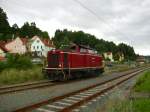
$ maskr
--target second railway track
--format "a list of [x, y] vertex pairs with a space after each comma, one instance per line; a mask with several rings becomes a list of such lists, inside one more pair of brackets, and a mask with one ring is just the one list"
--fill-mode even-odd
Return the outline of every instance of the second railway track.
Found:
[[26, 90], [31, 89], [40, 88], [48, 86], [53, 86], [57, 84], [55, 83], [54, 83], [51, 81], [42, 81], [38, 82], [30, 83], [23, 84], [19, 84], [11, 86], [1, 87], [0, 88], [0, 95], [14, 92]]
[[35, 104], [19, 109], [15, 110], [15, 112], [24, 112], [28, 111], [43, 112], [65, 112], [76, 111], [73, 109], [75, 109], [91, 100], [101, 95], [106, 93], [106, 92], [110, 91], [115, 87], [121, 84], [131, 78], [135, 76], [146, 69], [141, 69], [139, 70], [125, 74], [121, 76], [117, 77], [114, 78], [91, 86], [81, 89], [77, 91], [72, 92], [65, 95], [64, 95], [49, 99], [46, 101]]

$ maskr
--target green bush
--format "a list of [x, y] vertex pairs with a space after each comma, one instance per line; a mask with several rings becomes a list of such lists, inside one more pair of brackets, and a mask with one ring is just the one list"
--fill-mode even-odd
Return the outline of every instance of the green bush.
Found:
[[0, 62], [0, 72], [6, 68], [8, 67], [6, 62]]
[[9, 55], [7, 56], [7, 60], [5, 68], [10, 68], [23, 69], [27, 69], [32, 67], [33, 66], [31, 61], [29, 57], [24, 55], [20, 55], [16, 54], [17, 55]]

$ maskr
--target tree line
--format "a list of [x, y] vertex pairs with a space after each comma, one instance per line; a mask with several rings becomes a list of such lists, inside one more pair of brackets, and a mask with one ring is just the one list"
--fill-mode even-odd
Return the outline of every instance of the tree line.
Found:
[[0, 40], [5, 40], [14, 38], [18, 36], [22, 37], [26, 37], [30, 38], [34, 36], [35, 35], [41, 36], [41, 37], [45, 38], [49, 38], [48, 32], [47, 31], [43, 31], [39, 28], [36, 26], [35, 22], [30, 22], [32, 23], [26, 22], [24, 23], [22, 27], [21, 25], [20, 29], [16, 23], [14, 25], [10, 26], [10, 24], [9, 24], [7, 15], [0, 6]]
[[118, 45], [117, 46], [114, 42], [110, 41], [104, 41], [106, 40], [96, 38], [95, 36], [87, 33], [85, 33], [82, 31], [68, 31], [67, 29], [61, 30], [57, 29], [59, 30], [56, 30], [54, 37], [52, 39], [56, 47], [56, 48], [60, 48], [63, 45], [67, 45], [68, 47], [70, 43], [72, 43], [84, 45], [88, 46], [98, 51], [99, 54], [102, 54], [106, 52], [112, 52], [115, 60], [118, 60], [119, 59], [119, 55], [122, 54], [123, 54], [126, 61], [129, 60], [134, 60], [136, 59], [136, 55], [134, 50], [133, 47], [130, 46], [126, 44], [122, 43], [121, 43]]
[[[97, 50], [98, 52], [98, 53], [102, 54], [105, 52], [112, 52], [115, 60], [118, 60], [120, 53], [123, 53], [126, 60], [134, 60], [136, 59], [136, 55], [134, 51], [133, 47], [123, 43], [121, 43], [118, 45], [117, 45], [113, 42], [102, 40], [104, 39], [99, 39], [93, 35], [86, 33], [85, 33], [82, 31], [69, 31], [66, 29], [62, 30], [56, 30], [55, 35], [52, 39], [54, 42], [54, 46], [55, 44], [56, 48], [60, 48], [62, 44], [63, 45], [69, 45], [71, 42], [74, 43], [88, 46]], [[30, 38], [34, 36], [35, 35], [37, 35], [44, 38], [49, 38], [48, 32], [40, 30], [36, 25], [35, 22], [30, 22], [32, 23], [27, 22], [23, 23], [25, 24], [19, 28], [17, 24], [15, 24], [11, 26], [10, 25], [8, 21], [7, 15], [0, 6], [0, 40], [5, 40], [14, 38], [18, 36], [22, 37], [26, 37]]]

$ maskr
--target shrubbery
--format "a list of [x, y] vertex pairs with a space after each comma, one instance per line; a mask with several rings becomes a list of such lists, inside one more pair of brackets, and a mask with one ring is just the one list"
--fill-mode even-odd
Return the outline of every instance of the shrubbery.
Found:
[[0, 73], [0, 86], [4, 85], [15, 84], [19, 83], [28, 82], [35, 81], [44, 80], [45, 78], [41, 71], [41, 67], [39, 66], [33, 66], [32, 69], [20, 70], [14, 68], [10, 69], [6, 69], [1, 72]]
[[41, 66], [35, 65], [33, 65], [31, 61], [29, 56], [23, 55], [7, 55], [7, 60], [2, 62], [0, 62], [0, 86], [2, 85], [15, 84], [20, 83], [33, 81], [37, 81], [45, 79], [44, 75], [43, 75], [41, 70], [42, 70]]
[[0, 62], [0, 72], [6, 68], [7, 68], [7, 63], [5, 62]]
[[7, 68], [11, 68], [22, 69], [27, 69], [32, 67], [33, 65], [29, 57], [24, 55], [20, 55], [16, 54], [17, 55], [8, 55], [7, 57], [7, 61], [3, 62], [0, 62], [0, 71], [1, 71]]

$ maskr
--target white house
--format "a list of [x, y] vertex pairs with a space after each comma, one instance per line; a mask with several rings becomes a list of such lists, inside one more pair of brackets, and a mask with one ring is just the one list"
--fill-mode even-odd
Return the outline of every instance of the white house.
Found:
[[43, 39], [42, 42], [44, 43], [45, 47], [43, 54], [46, 58], [47, 56], [48, 51], [55, 49], [54, 44], [53, 46], [53, 42], [48, 39]]
[[40, 56], [45, 56], [46, 57], [47, 56], [47, 52], [50, 50], [54, 49], [53, 45], [51, 45], [50, 40], [46, 39], [42, 39], [37, 36], [35, 36], [29, 41], [30, 51], [32, 54], [32, 55], [42, 57]]
[[109, 59], [112, 63], [114, 61], [112, 52], [108, 52], [104, 53], [104, 58], [107, 59]]
[[8, 49], [10, 53], [14, 53], [23, 54], [27, 52], [26, 45], [27, 39], [23, 38], [25, 39], [22, 39], [18, 37], [17, 38], [7, 43], [6, 43], [5, 47], [7, 48], [5, 49]]

